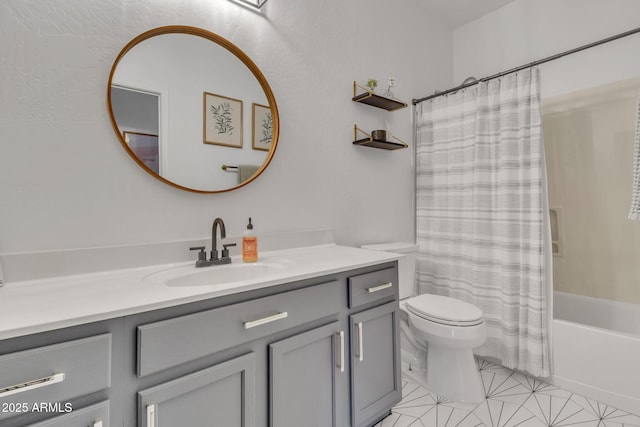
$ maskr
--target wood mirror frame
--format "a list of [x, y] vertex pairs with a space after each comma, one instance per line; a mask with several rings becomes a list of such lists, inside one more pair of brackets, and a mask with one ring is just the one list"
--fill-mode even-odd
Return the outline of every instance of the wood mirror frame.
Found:
[[[107, 88], [107, 106], [112, 126], [122, 146], [135, 161], [138, 165], [155, 178], [175, 188], [196, 193], [221, 193], [241, 188], [254, 180], [266, 169], [274, 155], [277, 146], [279, 134], [279, 118], [277, 104], [273, 93], [265, 77], [255, 63], [238, 47], [224, 38], [214, 33], [200, 28], [188, 26], [165, 26], [149, 30], [132, 39], [120, 52], [116, 58], [110, 72]], [[267, 102], [272, 114], [272, 139], [271, 146], [264, 161], [253, 175], [248, 179], [231, 187], [218, 190], [206, 190], [195, 188], [191, 188], [169, 180], [149, 168], [132, 150], [126, 142], [123, 134], [116, 120], [112, 103], [112, 87], [114, 75], [121, 60], [132, 48], [144, 41], [154, 37], [167, 34], [186, 34], [204, 38], [226, 49], [244, 64], [254, 76], [264, 92]]]

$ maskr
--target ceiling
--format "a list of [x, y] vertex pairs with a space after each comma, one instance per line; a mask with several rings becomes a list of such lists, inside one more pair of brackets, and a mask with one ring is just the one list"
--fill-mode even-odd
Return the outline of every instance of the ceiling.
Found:
[[427, 8], [437, 15], [448, 21], [453, 28], [457, 28], [507, 4], [516, 0], [423, 0]]

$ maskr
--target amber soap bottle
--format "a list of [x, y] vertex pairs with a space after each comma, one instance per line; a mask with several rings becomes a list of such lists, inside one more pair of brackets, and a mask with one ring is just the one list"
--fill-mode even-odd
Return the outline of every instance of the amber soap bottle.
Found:
[[258, 258], [258, 245], [257, 238], [254, 231], [251, 218], [249, 218], [249, 222], [246, 229], [243, 234], [242, 241], [242, 256], [243, 262], [256, 262]]

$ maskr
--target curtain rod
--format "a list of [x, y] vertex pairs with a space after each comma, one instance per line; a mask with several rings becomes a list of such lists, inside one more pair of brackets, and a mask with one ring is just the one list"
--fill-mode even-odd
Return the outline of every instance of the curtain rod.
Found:
[[412, 100], [413, 105], [441, 96], [478, 84], [479, 82], [491, 80], [509, 74], [545, 63], [566, 56], [600, 45], [626, 37], [640, 32], [640, 27], [633, 29], [595, 42], [594, 42], [554, 55], [542, 59], [514, 68], [476, 80], [470, 83], [464, 83], [456, 87], [448, 89], [444, 91], [435, 93], [432, 95], [417, 99]]

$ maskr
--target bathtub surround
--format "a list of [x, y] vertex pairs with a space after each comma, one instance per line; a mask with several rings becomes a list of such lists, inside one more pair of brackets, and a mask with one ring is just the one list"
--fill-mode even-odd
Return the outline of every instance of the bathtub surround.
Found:
[[476, 304], [484, 313], [488, 335], [487, 343], [477, 350], [479, 354], [497, 358], [506, 366], [544, 377], [551, 373], [548, 301], [552, 285], [546, 278], [545, 253], [549, 250], [544, 223], [546, 190], [543, 186], [543, 159], [538, 72], [535, 68], [480, 83], [474, 87], [423, 102], [417, 107], [417, 240], [420, 247], [418, 258], [418, 291], [451, 296]]
[[633, 177], [632, 200], [629, 215], [629, 219], [636, 220], [640, 220], [640, 97], [638, 98], [637, 119], [635, 139], [633, 161]]
[[640, 277], [640, 222], [628, 220], [629, 205], [633, 176], [632, 158], [637, 114], [637, 98], [640, 79], [633, 78], [544, 99], [543, 104], [544, 141], [548, 164], [550, 202], [560, 215], [556, 231], [560, 252], [554, 255], [553, 272], [554, 276], [553, 329], [554, 375], [546, 380], [559, 386], [628, 411], [640, 409], [640, 370], [633, 368], [640, 359], [640, 291], [637, 284]]
[[[595, 87], [543, 100], [543, 137], [548, 165], [549, 199], [557, 214], [555, 232], [559, 251], [554, 256], [553, 270], [555, 291], [603, 300], [603, 305], [616, 302], [640, 305], [640, 262], [640, 222], [628, 219], [633, 180], [634, 141], [637, 124], [637, 108], [640, 77]], [[631, 326], [631, 322], [623, 329], [616, 329], [623, 331]]]

